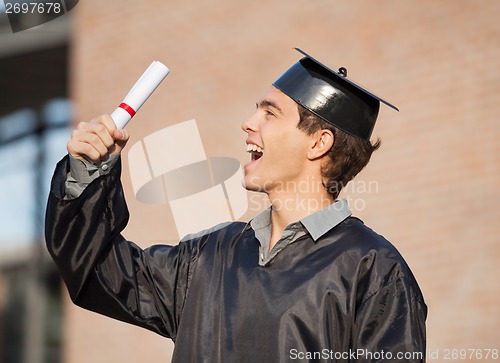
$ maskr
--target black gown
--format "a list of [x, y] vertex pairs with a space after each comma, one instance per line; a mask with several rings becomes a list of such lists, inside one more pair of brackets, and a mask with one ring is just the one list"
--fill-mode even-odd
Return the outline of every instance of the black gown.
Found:
[[425, 362], [425, 322], [427, 309], [416, 281], [405, 261], [391, 244], [355, 218], [349, 217], [315, 242], [307, 235], [286, 247], [265, 266], [258, 264], [259, 244], [252, 229], [246, 223], [236, 222], [202, 237], [184, 241], [177, 246], [157, 245], [143, 250], [119, 234], [127, 223], [129, 215], [120, 181], [121, 168], [119, 162], [108, 175], [100, 177], [90, 184], [78, 199], [63, 200], [68, 161], [67, 157], [59, 163], [53, 178], [46, 216], [46, 238], [48, 249], [58, 267], [74, 303], [84, 308], [143, 327], [170, 338], [176, 343], [172, 362], [271, 362]]

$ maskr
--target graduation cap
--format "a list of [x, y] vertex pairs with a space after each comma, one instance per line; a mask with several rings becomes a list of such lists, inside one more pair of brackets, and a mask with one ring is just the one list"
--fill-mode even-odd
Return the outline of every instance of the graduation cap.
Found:
[[294, 64], [272, 84], [296, 102], [324, 120], [347, 133], [364, 139], [369, 140], [375, 124], [381, 102], [398, 111], [396, 107], [347, 78], [347, 69], [341, 68], [336, 72], [327, 67], [300, 49], [294, 48], [305, 56]]

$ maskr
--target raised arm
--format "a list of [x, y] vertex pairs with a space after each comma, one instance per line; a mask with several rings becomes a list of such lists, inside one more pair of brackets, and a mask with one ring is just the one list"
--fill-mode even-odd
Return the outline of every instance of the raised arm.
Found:
[[[124, 238], [121, 233], [127, 223], [129, 215], [120, 181], [121, 165], [118, 155], [130, 136], [123, 130], [117, 130], [109, 116], [102, 116], [87, 123], [80, 123], [68, 143], [68, 155], [59, 163], [53, 176], [47, 209], [45, 230], [47, 247], [58, 268], [74, 303], [87, 309], [152, 330], [158, 333], [175, 339], [177, 325], [187, 289], [187, 272], [193, 260], [191, 244], [185, 243], [179, 246], [157, 246], [144, 250]], [[100, 165], [111, 157], [116, 158], [115, 165], [105, 173], [92, 176], [92, 181], [85, 181], [85, 187], [75, 196], [67, 199], [67, 178], [70, 171], [70, 157], [92, 165]]]

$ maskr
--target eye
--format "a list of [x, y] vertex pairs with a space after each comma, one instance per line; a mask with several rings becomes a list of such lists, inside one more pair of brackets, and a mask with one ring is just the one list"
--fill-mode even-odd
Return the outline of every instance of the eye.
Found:
[[276, 117], [276, 115], [269, 109], [265, 109], [264, 111], [266, 115], [267, 116]]

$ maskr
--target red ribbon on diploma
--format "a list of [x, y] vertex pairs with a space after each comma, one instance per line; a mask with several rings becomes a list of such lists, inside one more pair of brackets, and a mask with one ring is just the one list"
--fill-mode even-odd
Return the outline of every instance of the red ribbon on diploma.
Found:
[[131, 107], [125, 103], [122, 103], [118, 106], [128, 112], [132, 118], [136, 113], [136, 111]]

